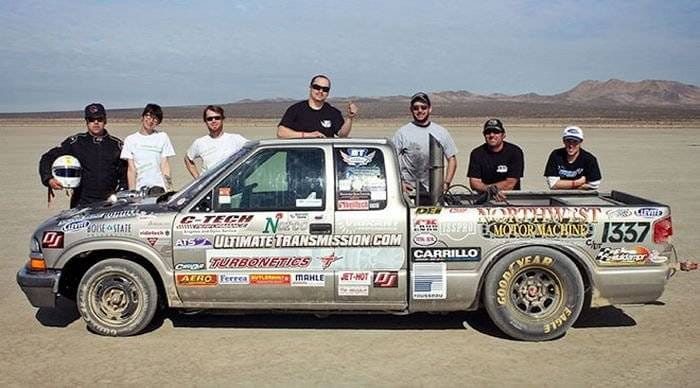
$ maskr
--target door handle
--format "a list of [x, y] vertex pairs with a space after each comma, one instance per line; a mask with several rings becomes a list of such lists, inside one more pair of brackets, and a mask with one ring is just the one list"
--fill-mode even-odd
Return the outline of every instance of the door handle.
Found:
[[313, 224], [313, 223], [309, 225], [310, 229], [310, 234], [331, 234], [332, 232], [332, 225], [329, 223], [317, 223]]

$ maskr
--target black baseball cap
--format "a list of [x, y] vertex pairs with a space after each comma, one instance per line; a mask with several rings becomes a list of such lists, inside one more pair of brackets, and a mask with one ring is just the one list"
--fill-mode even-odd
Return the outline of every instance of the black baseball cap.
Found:
[[483, 129], [483, 133], [485, 133], [488, 131], [495, 131], [503, 133], [505, 132], [505, 130], [502, 123], [499, 119], [490, 119], [485, 122]]
[[85, 115], [85, 119], [106, 118], [106, 113], [105, 109], [103, 105], [99, 103], [93, 103], [86, 106], [84, 110]]
[[410, 105], [412, 105], [417, 101], [423, 102], [429, 106], [431, 106], [431, 103], [429, 98], [427, 94], [423, 92], [418, 92], [412, 96], [410, 101]]

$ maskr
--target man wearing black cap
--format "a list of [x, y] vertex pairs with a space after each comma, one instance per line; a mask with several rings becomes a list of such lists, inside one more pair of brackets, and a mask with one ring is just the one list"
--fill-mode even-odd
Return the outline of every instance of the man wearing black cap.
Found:
[[74, 189], [70, 204], [72, 208], [106, 200], [110, 194], [126, 187], [126, 162], [120, 159], [122, 144], [121, 140], [108, 134], [105, 128], [106, 122], [106, 113], [102, 104], [94, 103], [85, 107], [85, 117], [87, 132], [79, 133], [64, 140], [61, 144], [42, 155], [39, 165], [39, 172], [42, 184], [48, 187], [49, 193], [49, 203], [53, 197], [53, 190], [63, 189], [61, 183], [53, 177], [51, 167], [55, 159], [63, 155], [71, 155], [78, 159], [82, 168], [80, 186]]
[[523, 176], [524, 168], [524, 157], [521, 148], [513, 144], [504, 141], [505, 135], [505, 130], [501, 121], [497, 119], [488, 119], [484, 125], [483, 133], [485, 140], [484, 144], [472, 150], [467, 174], [471, 188], [479, 192], [484, 192], [493, 190], [488, 186], [493, 186], [499, 190], [520, 190], [520, 180]]
[[398, 154], [402, 180], [403, 190], [407, 192], [415, 190], [415, 182], [420, 182], [422, 191], [428, 191], [429, 167], [429, 135], [435, 137], [442, 147], [447, 163], [447, 168], [445, 173], [443, 190], [448, 188], [453, 180], [457, 165], [456, 155], [457, 148], [449, 132], [443, 127], [430, 121], [430, 115], [432, 111], [431, 103], [427, 94], [420, 92], [412, 96], [410, 102], [410, 109], [413, 117], [413, 121], [399, 128], [392, 139]]
[[328, 77], [324, 75], [315, 75], [311, 80], [309, 87], [309, 98], [292, 105], [287, 109], [278, 125], [277, 138], [303, 138], [308, 137], [312, 138], [335, 137], [348, 137], [352, 128], [352, 124], [358, 109], [355, 103], [348, 103], [347, 112], [347, 117], [344, 119], [340, 111], [326, 102], [329, 95], [331, 85]]

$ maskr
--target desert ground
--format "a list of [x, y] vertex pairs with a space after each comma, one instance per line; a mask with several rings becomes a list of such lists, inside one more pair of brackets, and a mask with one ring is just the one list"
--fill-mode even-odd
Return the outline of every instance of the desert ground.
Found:
[[[64, 302], [59, 309], [33, 309], [15, 282], [15, 272], [26, 262], [30, 232], [47, 217], [68, 206], [63, 196], [49, 209], [46, 204], [46, 189], [40, 184], [36, 166], [42, 153], [68, 136], [85, 129], [82, 120], [14, 120], [0, 123], [1, 182], [0, 283], [0, 386], [89, 386], [104, 385], [153, 386], [164, 382], [177, 386], [572, 386], [699, 386], [700, 342], [698, 296], [700, 292], [700, 271], [680, 273], [671, 279], [663, 296], [656, 304], [607, 307], [593, 310], [581, 318], [564, 337], [550, 342], [529, 343], [510, 340], [496, 330], [484, 312], [458, 313], [443, 315], [379, 316], [355, 315], [320, 318], [302, 315], [188, 315], [166, 312], [159, 327], [132, 338], [108, 338], [89, 333], [72, 305]], [[608, 126], [584, 127], [584, 147], [598, 156], [604, 177], [602, 191], [621, 190], [671, 205], [673, 215], [674, 239], [680, 258], [697, 261], [700, 244], [697, 232], [700, 222], [700, 174], [700, 127]], [[519, 126], [506, 120], [507, 140], [520, 145], [525, 150], [526, 166], [523, 189], [544, 190], [543, 167], [550, 150], [561, 145], [561, 125], [539, 126], [530, 120]], [[171, 162], [176, 187], [189, 182], [181, 159], [194, 138], [205, 134], [205, 126], [199, 121], [166, 121], [161, 126], [172, 138], [177, 155]], [[435, 120], [450, 129], [459, 149], [458, 181], [464, 184], [469, 151], [484, 141], [475, 120]], [[229, 120], [225, 129], [255, 139], [274, 137], [275, 120]], [[390, 137], [403, 120], [359, 121], [352, 132], [353, 137]], [[122, 138], [138, 129], [138, 121], [117, 121], [107, 125], [112, 134]]]

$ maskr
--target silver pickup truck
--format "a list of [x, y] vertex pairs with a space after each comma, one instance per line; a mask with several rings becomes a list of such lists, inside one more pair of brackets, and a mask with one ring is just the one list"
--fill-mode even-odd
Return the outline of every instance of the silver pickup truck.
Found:
[[509, 192], [504, 203], [464, 191], [454, 195], [451, 189], [430, 206], [415, 206], [415, 198], [402, 192], [396, 154], [390, 142], [383, 139], [317, 139], [309, 140], [266, 140], [253, 142], [176, 193], [154, 198], [117, 200], [94, 207], [67, 210], [41, 224], [31, 238], [28, 263], [17, 274], [17, 282], [34, 307], [54, 306], [58, 294], [76, 300], [79, 311], [91, 330], [107, 336], [135, 335], [145, 329], [159, 307], [182, 309], [230, 309], [250, 311], [292, 311], [324, 314], [353, 312], [395, 314], [476, 310], [484, 306], [496, 326], [516, 339], [541, 341], [560, 337], [574, 323], [585, 306], [651, 302], [659, 298], [674, 270], [676, 257], [669, 239], [672, 233], [670, 207], [620, 192]]

